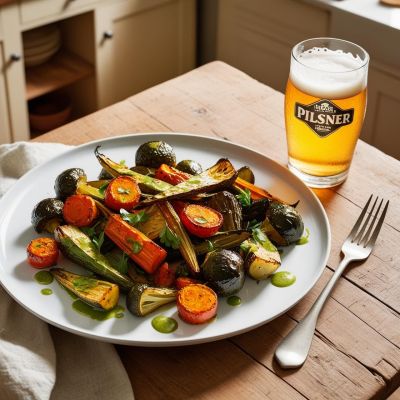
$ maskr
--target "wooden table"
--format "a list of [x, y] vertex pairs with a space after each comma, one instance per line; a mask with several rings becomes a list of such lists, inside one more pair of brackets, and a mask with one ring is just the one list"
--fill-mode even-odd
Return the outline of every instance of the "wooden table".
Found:
[[[180, 348], [159, 348], [117, 347], [129, 374], [137, 400], [168, 399], [274, 399], [384, 399], [398, 387], [400, 382], [400, 262], [400, 162], [361, 141], [357, 146], [349, 177], [343, 185], [334, 189], [316, 191], [328, 214], [332, 230], [332, 249], [328, 264], [321, 279], [309, 294], [295, 307], [286, 314], [259, 328], [242, 335], [212, 343]], [[40, 137], [36, 141], [52, 141], [78, 145], [95, 139], [128, 133], [160, 131], [187, 132], [223, 138], [255, 148], [281, 163], [286, 164], [286, 148], [283, 112], [283, 95], [258, 82], [241, 72], [221, 62], [214, 62], [175, 79], [164, 83]], [[289, 371], [281, 370], [273, 359], [274, 349], [278, 343], [307, 311], [340, 261], [340, 248], [365, 201], [372, 192], [390, 200], [389, 212], [373, 253], [366, 262], [351, 267], [340, 280], [320, 317], [309, 357], [302, 369]]]

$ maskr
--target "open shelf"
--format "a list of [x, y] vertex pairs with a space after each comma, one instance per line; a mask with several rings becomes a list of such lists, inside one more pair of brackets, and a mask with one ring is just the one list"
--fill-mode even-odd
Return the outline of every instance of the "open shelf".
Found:
[[26, 100], [30, 100], [58, 89], [62, 88], [89, 76], [94, 73], [94, 69], [92, 65], [78, 56], [66, 50], [61, 50], [47, 62], [41, 65], [34, 67], [26, 68]]

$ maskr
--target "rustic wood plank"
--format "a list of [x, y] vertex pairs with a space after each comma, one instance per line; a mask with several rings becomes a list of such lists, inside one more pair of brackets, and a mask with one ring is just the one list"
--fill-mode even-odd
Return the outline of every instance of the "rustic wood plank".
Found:
[[144, 399], [148, 400], [169, 399], [173, 400], [186, 399], [198, 400], [202, 399], [225, 400], [230, 397], [238, 400], [259, 399], [284, 400], [305, 398], [289, 385], [283, 382], [272, 372], [268, 371], [227, 340], [218, 342], [195, 346], [191, 346], [180, 348], [151, 348], [119, 347], [119, 353], [126, 367], [132, 382], [132, 386], [137, 400]]
[[[367, 262], [348, 271], [345, 279], [341, 279], [318, 324], [318, 336], [314, 341], [310, 358], [302, 369], [294, 372], [285, 372], [279, 369], [273, 361], [273, 351], [278, 342], [307, 310], [332, 272], [328, 269], [314, 290], [288, 314], [263, 327], [231, 340], [271, 372], [276, 373], [300, 393], [311, 398], [339, 398], [383, 398], [399, 385], [399, 301], [396, 295], [396, 283], [399, 272], [394, 260], [399, 259], [399, 250], [396, 246], [400, 224], [400, 202], [392, 202], [387, 219], [373, 254]], [[286, 163], [286, 147], [283, 122], [283, 96], [223, 63], [216, 62], [143, 92], [127, 100], [77, 121], [37, 139], [76, 144], [103, 137], [133, 132], [160, 131], [180, 131], [223, 137], [263, 151], [267, 155], [282, 163]], [[398, 201], [399, 190], [400, 163], [360, 141], [349, 178], [340, 188], [316, 191], [327, 211], [332, 225], [332, 252], [329, 261], [330, 268], [335, 268], [339, 260], [340, 247], [373, 184], [383, 196]], [[186, 381], [185, 375], [194, 358], [201, 364], [207, 360], [210, 369], [217, 370], [222, 366], [220, 359], [225, 351], [232, 351], [226, 340], [214, 344], [211, 352], [209, 345], [201, 345], [190, 348], [164, 349], [148, 349], [122, 348], [123, 358], [133, 380], [135, 392], [144, 397], [146, 385], [141, 383], [156, 361], [158, 369], [166, 374], [162, 379], [172, 396], [180, 396], [179, 386], [189, 385], [186, 394], [192, 391], [198, 399], [206, 393], [217, 396], [232, 395], [231, 389], [240, 390], [226, 376], [217, 374], [225, 386], [215, 385], [208, 393], [203, 381], [196, 386], [196, 374], [191, 372]], [[262, 366], [249, 359], [245, 378], [239, 382], [239, 387], [248, 390], [259, 371], [269, 383], [273, 381], [268, 372], [262, 372]], [[154, 387], [149, 398], [160, 396], [160, 387]], [[256, 390], [256, 396], [261, 395], [267, 382], [263, 382]], [[177, 367], [171, 366], [171, 357], [175, 360], [185, 360]], [[247, 363], [233, 351], [240, 362]], [[184, 377], [175, 378], [179, 370]]]

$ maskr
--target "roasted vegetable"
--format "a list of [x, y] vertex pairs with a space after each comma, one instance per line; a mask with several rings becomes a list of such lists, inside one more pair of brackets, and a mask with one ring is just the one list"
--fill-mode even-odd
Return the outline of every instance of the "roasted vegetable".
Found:
[[242, 206], [232, 193], [227, 191], [223, 191], [215, 194], [207, 201], [207, 205], [212, 208], [220, 212], [223, 216], [223, 224], [220, 230], [225, 231], [238, 230], [242, 229]]
[[178, 170], [173, 167], [167, 165], [167, 164], [163, 164], [158, 168], [157, 169], [155, 174], [155, 178], [169, 183], [172, 185], [176, 185], [189, 179], [192, 175], [183, 172]]
[[199, 284], [202, 283], [198, 280], [190, 277], [180, 276], [182, 277], [177, 277], [175, 281], [175, 287], [179, 290], [189, 285], [195, 284]]
[[104, 168], [102, 168], [99, 174], [98, 179], [101, 180], [110, 180], [114, 177], [108, 173]]
[[141, 194], [139, 187], [135, 180], [131, 177], [127, 176], [120, 176], [110, 181], [106, 189], [105, 194], [105, 204], [113, 210], [119, 211], [122, 208], [129, 210], [136, 206], [139, 202]]
[[176, 169], [177, 169], [183, 172], [193, 175], [198, 175], [202, 173], [203, 171], [202, 167], [198, 162], [191, 160], [182, 160], [176, 165]]
[[[156, 204], [143, 208], [139, 211], [135, 211], [135, 210], [130, 213], [123, 215], [121, 214], [123, 219], [129, 223], [132, 224], [130, 220], [138, 220], [133, 225], [140, 231], [145, 234], [148, 238], [153, 240], [157, 239], [165, 226], [165, 220], [163, 215], [160, 210]], [[134, 216], [138, 214], [145, 216], [145, 218], [136, 219]]]
[[131, 313], [137, 316], [144, 316], [150, 313], [154, 310], [166, 304], [176, 301], [177, 290], [169, 288], [160, 288], [152, 287], [146, 284], [139, 283], [135, 283], [129, 292], [126, 299], [126, 306]]
[[87, 195], [95, 199], [102, 201], [104, 200], [105, 190], [109, 183], [109, 180], [87, 182], [86, 177], [80, 177], [77, 182], [76, 193], [79, 194]]
[[158, 287], [173, 287], [175, 283], [176, 277], [176, 272], [172, 266], [171, 268], [167, 262], [165, 262], [155, 271], [154, 276], [154, 284]]
[[240, 247], [246, 252], [245, 262], [245, 270], [250, 277], [256, 280], [265, 280], [278, 269], [281, 264], [280, 254], [273, 244], [269, 241], [262, 244], [254, 240], [246, 240]]
[[172, 232], [179, 240], [177, 244], [176, 248], [178, 248], [193, 273], [197, 274], [200, 270], [196, 255], [192, 243], [172, 205], [168, 202], [162, 202], [157, 205], [164, 216], [166, 223], [165, 229], [167, 234], [169, 228]]
[[168, 200], [192, 196], [198, 193], [204, 193], [219, 189], [222, 189], [231, 185], [235, 181], [237, 173], [228, 159], [220, 159], [216, 164], [205, 171], [202, 174], [193, 176], [186, 181], [181, 183], [153, 196], [151, 196], [140, 203], [143, 205], [151, 204], [161, 200]]
[[201, 255], [214, 250], [221, 249], [228, 249], [233, 248], [240, 245], [243, 241], [249, 238], [250, 234], [248, 231], [240, 230], [236, 231], [230, 231], [217, 233], [217, 234], [198, 244], [194, 244], [194, 248], [197, 255]]
[[303, 233], [304, 229], [304, 225], [301, 217], [299, 213], [291, 206], [273, 201], [270, 205], [267, 210], [266, 216], [269, 222], [272, 226], [280, 235], [286, 242], [286, 244], [296, 243], [301, 237]]
[[104, 231], [107, 236], [136, 263], [148, 273], [153, 273], [157, 268], [165, 259], [167, 255], [166, 251], [141, 232], [122, 219], [120, 215], [114, 214], [109, 217]]
[[53, 266], [57, 263], [59, 252], [57, 244], [55, 240], [51, 238], [44, 237], [35, 239], [30, 242], [27, 248], [28, 263], [32, 266], [36, 268], [45, 268]]
[[89, 196], [81, 194], [77, 194], [70, 196], [66, 199], [63, 210], [63, 215], [64, 219], [68, 224], [73, 225], [79, 227], [85, 227], [90, 226], [99, 214], [97, 206], [94, 200]]
[[56, 177], [54, 189], [56, 193], [57, 198], [64, 200], [68, 197], [76, 193], [77, 184], [80, 177], [86, 177], [84, 170], [80, 168], [71, 168], [64, 171]]
[[202, 238], [207, 238], [216, 234], [222, 225], [223, 221], [223, 217], [222, 214], [212, 208], [196, 204], [187, 204], [184, 208], [179, 216], [181, 220], [187, 231], [196, 236]]
[[135, 160], [136, 165], [140, 166], [144, 166], [154, 168], [158, 168], [162, 164], [166, 164], [170, 166], [175, 166], [176, 162], [176, 157], [173, 149], [168, 143], [161, 141], [148, 141], [150, 142], [143, 143], [138, 149], [136, 153]]
[[285, 202], [274, 196], [266, 190], [254, 185], [239, 177], [238, 177], [234, 183], [234, 187], [235, 187], [242, 190], [246, 190], [246, 189], [250, 191], [251, 199], [253, 200], [266, 199], [275, 200], [281, 203], [285, 203]]
[[126, 290], [131, 289], [133, 282], [125, 275], [114, 269], [108, 260], [98, 250], [95, 244], [91, 241], [89, 237], [82, 232], [79, 228], [68, 225], [60, 226], [55, 230], [55, 237], [62, 252], [73, 261], [112, 282], [117, 284], [122, 288]]
[[261, 222], [265, 220], [267, 209], [269, 206], [270, 200], [266, 199], [262, 199], [260, 200], [256, 200], [252, 202], [249, 206], [246, 206], [242, 208], [243, 218], [244, 221], [249, 222], [254, 221]]
[[155, 170], [156, 169], [143, 166], [138, 165], [130, 168], [130, 170], [138, 173], [142, 175], [149, 176], [154, 178], [155, 176]]
[[238, 177], [252, 184], [256, 183], [255, 182], [255, 177], [253, 172], [250, 167], [246, 166], [242, 166], [238, 171]]
[[76, 295], [80, 299], [91, 306], [104, 310], [109, 310], [113, 308], [117, 305], [119, 298], [119, 288], [116, 284], [86, 276], [75, 274], [60, 268], [52, 268], [50, 271], [56, 280], [64, 287]]
[[218, 301], [216, 293], [208, 287], [202, 284], [192, 284], [186, 286], [179, 290], [177, 298], [177, 307], [180, 318], [186, 322], [192, 324], [201, 324], [207, 322], [216, 315]]
[[61, 200], [54, 198], [47, 198], [37, 203], [32, 211], [31, 216], [31, 222], [36, 231], [40, 233], [44, 231], [51, 233], [53, 233], [55, 228], [61, 224], [63, 220], [63, 210], [64, 204]]
[[98, 150], [100, 146], [95, 148], [95, 154], [99, 162], [106, 171], [115, 178], [121, 175], [131, 176], [135, 179], [143, 193], [156, 193], [164, 191], [172, 187], [169, 183], [156, 179], [146, 175], [143, 175], [127, 168], [126, 166], [116, 163], [99, 152]]
[[222, 249], [224, 250], [217, 250], [207, 253], [206, 257], [201, 267], [202, 274], [207, 283], [218, 295], [225, 296], [229, 296], [235, 294], [243, 287], [245, 278], [244, 265], [243, 259], [234, 251]]

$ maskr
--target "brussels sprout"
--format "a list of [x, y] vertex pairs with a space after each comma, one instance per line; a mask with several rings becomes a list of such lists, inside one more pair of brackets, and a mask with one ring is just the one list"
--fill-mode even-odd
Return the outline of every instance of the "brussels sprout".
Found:
[[45, 231], [53, 234], [55, 228], [60, 225], [63, 220], [63, 208], [64, 204], [61, 200], [54, 198], [47, 198], [37, 203], [32, 211], [31, 218], [31, 222], [35, 229], [39, 233]]
[[154, 168], [158, 168], [162, 164], [166, 164], [170, 166], [176, 166], [176, 157], [173, 149], [168, 143], [161, 141], [151, 141], [143, 144], [139, 147], [136, 153], [135, 162], [137, 166], [144, 166]]
[[203, 171], [202, 167], [198, 162], [191, 160], [181, 160], [176, 166], [177, 169], [183, 172], [195, 175], [201, 174]]
[[77, 186], [78, 181], [81, 176], [86, 177], [85, 172], [80, 168], [71, 168], [64, 171], [57, 176], [54, 188], [58, 199], [64, 200], [71, 195], [75, 194]]

